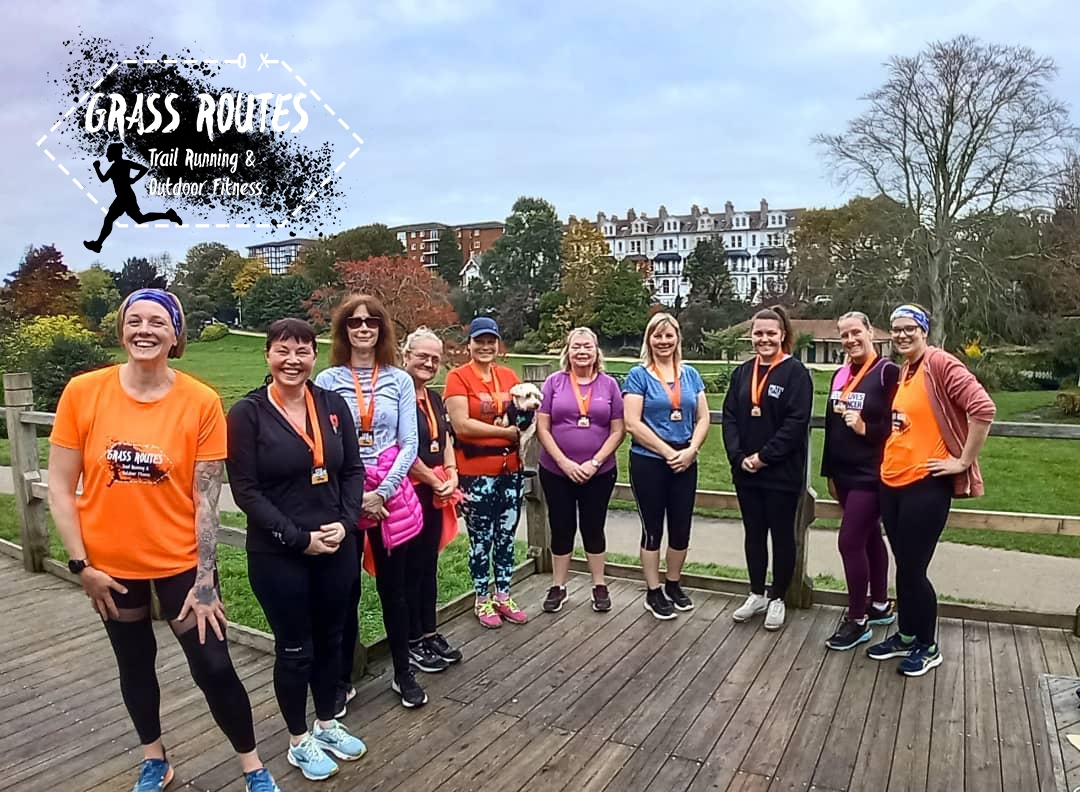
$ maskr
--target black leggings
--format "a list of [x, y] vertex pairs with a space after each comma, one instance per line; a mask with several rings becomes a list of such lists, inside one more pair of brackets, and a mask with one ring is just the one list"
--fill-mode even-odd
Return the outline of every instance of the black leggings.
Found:
[[598, 473], [583, 484], [577, 484], [564, 475], [552, 472], [541, 466], [539, 470], [539, 477], [547, 501], [552, 555], [565, 556], [573, 553], [575, 536], [579, 525], [585, 552], [592, 555], [602, 554], [606, 551], [605, 526], [608, 507], [616, 479], [615, 468], [606, 473]]
[[409, 612], [409, 639], [414, 641], [436, 632], [437, 576], [439, 545], [442, 536], [443, 510], [434, 507], [432, 487], [425, 485], [416, 485], [416, 492], [423, 509], [423, 532], [407, 544], [406, 595]]
[[339, 668], [339, 685], [347, 689], [352, 686], [355, 653], [359, 636], [359, 609], [362, 593], [362, 564], [364, 548], [364, 536], [362, 532], [350, 531], [355, 540], [352, 546], [353, 557], [352, 562], [357, 574], [353, 580], [347, 596], [345, 618], [342, 632], [341, 647], [342, 653]]
[[794, 575], [796, 551], [795, 518], [801, 493], [774, 490], [756, 487], [737, 487], [736, 491], [744, 527], [744, 547], [752, 594], [764, 595], [769, 555], [768, 538], [772, 537], [773, 565], [773, 579], [770, 597], [783, 599]]
[[946, 524], [953, 494], [953, 478], [948, 476], [926, 478], [898, 489], [882, 484], [880, 501], [883, 524], [896, 561], [896, 587], [898, 603], [898, 631], [905, 636], [914, 636], [921, 644], [935, 643], [937, 612], [937, 596], [927, 572], [938, 542]]
[[269, 553], [249, 553], [248, 558], [248, 574], [251, 587], [265, 614], [275, 638], [274, 687], [277, 701], [291, 735], [299, 736], [307, 733], [306, 704], [309, 684], [317, 718], [325, 722], [334, 718], [336, 689], [340, 671], [342, 635], [350, 589], [359, 573], [355, 563], [355, 536], [349, 533], [336, 553], [313, 555], [288, 555]]
[[194, 615], [190, 614], [181, 622], [178, 617], [184, 601], [195, 582], [196, 568], [172, 576], [153, 580], [116, 579], [128, 589], [126, 594], [111, 592], [120, 618], [106, 620], [104, 624], [117, 659], [122, 697], [142, 744], [151, 744], [161, 737], [160, 712], [160, 692], [155, 667], [157, 645], [150, 616], [151, 581], [157, 594], [163, 615], [167, 619], [185, 654], [194, 681], [204, 694], [213, 717], [238, 754], [254, 751], [256, 744], [249, 698], [233, 666], [226, 642], [218, 639], [210, 627], [206, 629], [205, 643], [200, 644]]
[[665, 514], [667, 519], [669, 549], [682, 552], [689, 547], [691, 523], [696, 494], [698, 470], [696, 462], [682, 473], [674, 473], [664, 460], [631, 451], [629, 465], [631, 486], [636, 502], [642, 526], [641, 549], [649, 551], [659, 551], [663, 535]]

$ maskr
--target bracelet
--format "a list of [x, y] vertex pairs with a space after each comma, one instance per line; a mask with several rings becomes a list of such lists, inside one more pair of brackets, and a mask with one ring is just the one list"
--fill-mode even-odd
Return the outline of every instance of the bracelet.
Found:
[[456, 470], [458, 469], [456, 465], [451, 465], [447, 466], [444, 466], [444, 470], [448, 471], [452, 470]]

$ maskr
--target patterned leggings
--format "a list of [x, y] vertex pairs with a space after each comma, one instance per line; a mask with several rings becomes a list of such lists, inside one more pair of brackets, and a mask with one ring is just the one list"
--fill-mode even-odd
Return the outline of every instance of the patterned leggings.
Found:
[[506, 473], [496, 476], [460, 476], [459, 481], [464, 498], [460, 505], [470, 540], [469, 567], [477, 596], [488, 596], [490, 571], [493, 566], [496, 593], [509, 593], [514, 564], [514, 538], [520, 515], [523, 492], [523, 477], [521, 473]]

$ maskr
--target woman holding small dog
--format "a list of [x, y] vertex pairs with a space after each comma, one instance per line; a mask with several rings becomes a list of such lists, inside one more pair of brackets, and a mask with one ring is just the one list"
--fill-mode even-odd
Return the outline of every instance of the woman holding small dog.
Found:
[[[460, 486], [464, 496], [461, 506], [470, 540], [469, 566], [476, 594], [475, 613], [483, 627], [499, 628], [504, 620], [517, 624], [524, 624], [529, 617], [510, 597], [511, 578], [514, 566], [514, 536], [520, 515], [523, 492], [522, 462], [519, 451], [520, 429], [507, 416], [513, 402], [509, 390], [520, 382], [514, 370], [495, 363], [501, 339], [498, 324], [491, 317], [477, 317], [470, 323], [468, 344], [469, 362], [449, 372], [444, 391], [445, 403], [456, 438], [455, 450]], [[495, 597], [488, 589], [493, 566]]]
[[[697, 456], [709, 432], [709, 410], [702, 378], [694, 368], [681, 362], [681, 329], [676, 319], [668, 313], [657, 313], [648, 321], [641, 350], [641, 364], [631, 369], [624, 384], [625, 425], [633, 440], [630, 451], [630, 478], [642, 525], [641, 560], [647, 588], [644, 607], [657, 618], [665, 620], [675, 618], [675, 610], [686, 611], [693, 609], [693, 603], [680, 586], [681, 571], [687, 555], [697, 483]], [[668, 532], [666, 578], [662, 588], [660, 583], [659, 554], [666, 515]]]
[[561, 370], [548, 377], [543, 386], [543, 400], [537, 416], [537, 435], [542, 446], [539, 462], [539, 477], [547, 501], [553, 560], [553, 580], [542, 609], [547, 612], [558, 612], [567, 598], [566, 587], [575, 534], [579, 525], [593, 583], [592, 606], [594, 611], [605, 612], [612, 608], [604, 574], [606, 544], [604, 530], [608, 506], [616, 480], [615, 452], [624, 438], [623, 402], [617, 381], [604, 372], [604, 363], [595, 333], [585, 326], [570, 331], [560, 357]]
[[[765, 629], [778, 630], [783, 626], [786, 614], [784, 598], [794, 575], [796, 558], [795, 517], [805, 482], [813, 388], [810, 372], [791, 353], [795, 339], [787, 313], [779, 306], [760, 310], [751, 318], [751, 339], [756, 356], [733, 370], [723, 406], [723, 435], [745, 531], [744, 545], [751, 592], [743, 605], [733, 612], [734, 621], [743, 622], [765, 611]], [[770, 593], [765, 595], [770, 536], [773, 550], [773, 578]]]

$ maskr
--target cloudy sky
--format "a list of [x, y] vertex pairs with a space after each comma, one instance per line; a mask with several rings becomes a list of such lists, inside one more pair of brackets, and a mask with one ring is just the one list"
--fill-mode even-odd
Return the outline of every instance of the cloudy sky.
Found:
[[[27, 245], [55, 243], [75, 270], [97, 259], [115, 268], [128, 256], [170, 253], [179, 260], [195, 242], [218, 239], [240, 249], [269, 237], [258, 229], [117, 228], [99, 257], [82, 248], [81, 240], [94, 238], [103, 216], [35, 144], [53, 123], [64, 99], [46, 79], [61, 72], [69, 57], [61, 42], [82, 33], [108, 38], [121, 50], [149, 43], [161, 53], [187, 47], [203, 58], [248, 58], [243, 80], [228, 74], [237, 87], [286, 92], [296, 88], [283, 71], [255, 73], [262, 54], [289, 62], [365, 143], [339, 176], [347, 198], [340, 226], [436, 220], [453, 223], [504, 218], [518, 195], [540, 195], [554, 202], [561, 216], [624, 213], [629, 206], [653, 214], [660, 204], [684, 213], [693, 202], [718, 211], [728, 199], [740, 208], [756, 208], [762, 196], [775, 208], [834, 205], [849, 195], [830, 178], [810, 140], [816, 132], [839, 130], [859, 109], [858, 97], [883, 81], [882, 63], [892, 54], [915, 54], [926, 41], [966, 33], [997, 42], [1024, 44], [1056, 59], [1061, 72], [1053, 90], [1080, 115], [1079, 6], [1072, 0], [976, 0], [888, 2], [873, 0], [775, 0], [741, 3], [556, 0], [534, 3], [499, 0], [317, 0], [294, 2], [147, 2], [137, 5], [95, 0], [38, 0], [6, 5], [0, 60], [8, 99], [0, 119], [2, 151], [0, 274], [13, 270]], [[313, 114], [309, 134], [335, 144], [335, 156], [345, 159], [356, 144], [330, 118]], [[86, 185], [93, 178], [89, 162], [71, 161], [73, 175]], [[146, 197], [143, 211], [160, 208]], [[55, 155], [68, 153], [57, 140]]]

